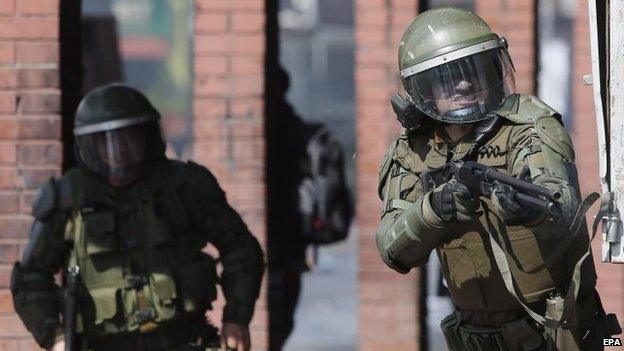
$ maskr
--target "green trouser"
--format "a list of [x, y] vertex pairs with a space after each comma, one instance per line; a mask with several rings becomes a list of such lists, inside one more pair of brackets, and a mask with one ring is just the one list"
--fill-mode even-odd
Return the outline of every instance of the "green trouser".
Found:
[[461, 322], [461, 313], [458, 311], [446, 317], [442, 322], [441, 327], [448, 345], [450, 351], [548, 351], [548, 344], [542, 333], [526, 319], [521, 319], [506, 323], [499, 327], [480, 327], [468, 325]]

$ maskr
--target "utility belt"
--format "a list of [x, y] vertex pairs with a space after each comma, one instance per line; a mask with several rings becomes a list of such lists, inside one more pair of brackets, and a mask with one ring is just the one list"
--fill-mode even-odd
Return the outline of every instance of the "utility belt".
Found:
[[527, 317], [504, 323], [499, 327], [483, 327], [475, 326], [462, 322], [461, 311], [456, 311], [442, 320], [441, 327], [443, 332], [448, 346], [451, 351], [537, 351], [548, 350], [547, 346], [547, 342], [539, 325], [531, 320]]
[[92, 338], [88, 340], [88, 350], [97, 351], [169, 351], [173, 350], [178, 351], [206, 351], [218, 350], [220, 345], [219, 338], [218, 329], [205, 321], [204, 315], [198, 315], [183, 320], [175, 319], [161, 325], [156, 329], [147, 333], [142, 333], [139, 331], [128, 333], [122, 333], [99, 337]]

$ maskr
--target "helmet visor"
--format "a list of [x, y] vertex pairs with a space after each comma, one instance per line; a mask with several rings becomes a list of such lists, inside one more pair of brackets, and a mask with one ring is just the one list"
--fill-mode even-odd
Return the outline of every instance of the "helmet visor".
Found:
[[125, 177], [135, 173], [146, 158], [146, 131], [144, 125], [99, 132], [80, 136], [77, 139], [82, 159], [88, 167], [100, 174], [119, 177]]
[[492, 49], [452, 61], [415, 74], [406, 78], [404, 82], [405, 88], [419, 108], [428, 115], [438, 120], [451, 123], [465, 123], [478, 121], [487, 118], [488, 113], [498, 108], [504, 102], [505, 98], [512, 94], [514, 89], [513, 78], [513, 67], [505, 49]]

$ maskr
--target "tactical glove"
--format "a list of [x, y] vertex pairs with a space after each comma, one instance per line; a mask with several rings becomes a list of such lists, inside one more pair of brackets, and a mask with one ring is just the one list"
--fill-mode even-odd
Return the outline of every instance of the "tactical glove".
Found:
[[462, 183], [453, 179], [448, 182], [439, 186], [433, 190], [430, 196], [430, 201], [431, 207], [436, 215], [445, 222], [457, 221], [464, 222], [470, 221], [476, 217], [476, 212], [479, 207], [478, 197], [472, 192]]
[[[521, 205], [516, 198], [517, 191], [512, 186], [495, 181], [494, 184], [491, 195], [491, 199], [494, 211], [503, 221], [507, 225], [511, 226], [520, 225], [524, 225], [535, 222], [542, 214], [539, 210]], [[524, 167], [518, 178], [525, 181], [530, 181], [530, 171], [528, 167]]]

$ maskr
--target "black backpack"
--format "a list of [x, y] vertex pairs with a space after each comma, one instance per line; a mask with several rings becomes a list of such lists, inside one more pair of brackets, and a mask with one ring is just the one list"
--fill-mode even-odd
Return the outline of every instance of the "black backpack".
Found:
[[299, 209], [302, 218], [303, 234], [310, 244], [331, 244], [346, 238], [353, 215], [353, 205], [345, 179], [343, 148], [339, 141], [325, 128], [321, 126], [307, 142], [303, 177], [298, 187]]

